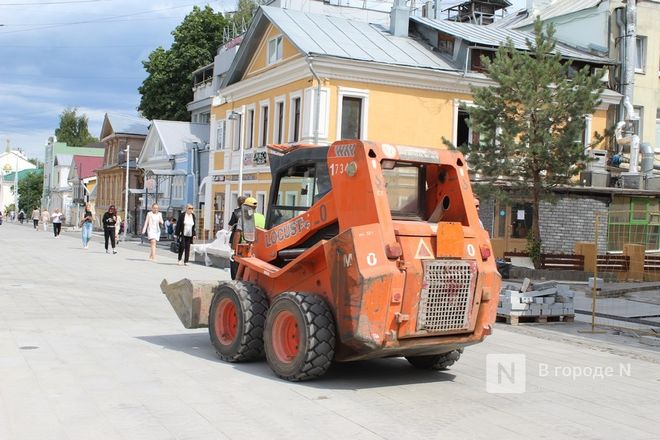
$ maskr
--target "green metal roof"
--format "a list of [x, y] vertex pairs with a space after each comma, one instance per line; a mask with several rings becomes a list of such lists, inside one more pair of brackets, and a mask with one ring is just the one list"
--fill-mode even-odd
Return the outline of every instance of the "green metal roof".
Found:
[[[43, 174], [43, 169], [41, 168], [34, 168], [32, 169], [28, 169], [22, 170], [18, 172], [18, 179], [19, 181], [26, 177], [26, 176], [31, 174], [34, 173]], [[4, 175], [3, 178], [5, 182], [13, 182], [15, 179], [15, 172], [11, 172]]]
[[55, 142], [53, 145], [54, 155], [60, 154], [77, 155], [87, 156], [102, 157], [104, 156], [104, 148], [100, 148], [78, 147], [69, 146], [65, 143], [61, 142]]

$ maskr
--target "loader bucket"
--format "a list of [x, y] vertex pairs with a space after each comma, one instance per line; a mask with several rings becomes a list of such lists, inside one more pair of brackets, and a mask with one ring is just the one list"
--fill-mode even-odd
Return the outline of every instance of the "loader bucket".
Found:
[[210, 306], [215, 290], [221, 282], [217, 281], [194, 281], [185, 278], [181, 280], [173, 283], [168, 283], [166, 279], [161, 282], [160, 287], [175, 311], [185, 328], [190, 329], [208, 327], [208, 318]]

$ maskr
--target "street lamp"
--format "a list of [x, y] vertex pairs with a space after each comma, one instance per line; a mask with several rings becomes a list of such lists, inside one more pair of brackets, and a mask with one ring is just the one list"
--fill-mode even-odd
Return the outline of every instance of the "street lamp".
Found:
[[125, 191], [124, 208], [124, 222], [125, 222], [122, 241], [126, 242], [126, 237], [128, 226], [128, 205], [129, 183], [129, 159], [130, 145], [127, 144], [125, 149], [126, 167]]

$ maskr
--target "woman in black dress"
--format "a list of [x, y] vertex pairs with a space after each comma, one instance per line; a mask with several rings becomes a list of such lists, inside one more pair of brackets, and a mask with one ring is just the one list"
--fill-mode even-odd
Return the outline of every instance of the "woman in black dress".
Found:
[[116, 241], [116, 233], [117, 216], [116, 209], [114, 205], [110, 205], [107, 212], [103, 216], [102, 220], [102, 224], [104, 229], [104, 233], [105, 247], [106, 253], [109, 253], [108, 244], [110, 240], [112, 248], [112, 253], [115, 254], [117, 253], [115, 249]]

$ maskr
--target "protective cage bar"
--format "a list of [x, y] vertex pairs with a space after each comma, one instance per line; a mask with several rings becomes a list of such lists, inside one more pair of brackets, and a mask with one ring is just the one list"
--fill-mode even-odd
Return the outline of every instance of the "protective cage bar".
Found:
[[472, 287], [476, 271], [475, 266], [466, 261], [454, 260], [425, 260], [424, 265], [424, 282], [422, 287], [420, 304], [417, 322], [417, 331], [440, 332], [463, 330], [469, 330], [469, 312], [473, 297]]

